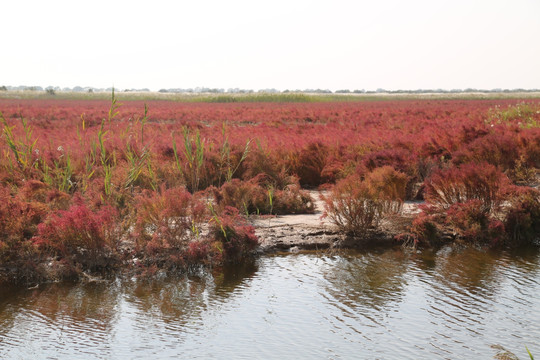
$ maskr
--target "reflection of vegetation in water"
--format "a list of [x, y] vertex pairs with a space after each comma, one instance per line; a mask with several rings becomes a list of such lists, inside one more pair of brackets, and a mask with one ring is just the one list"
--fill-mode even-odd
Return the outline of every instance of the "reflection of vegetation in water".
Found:
[[214, 282], [216, 286], [216, 293], [220, 294], [220, 296], [233, 293], [236, 289], [254, 276], [258, 270], [258, 264], [254, 261], [245, 261], [245, 262], [238, 264], [227, 266], [223, 268], [218, 272], [213, 274], [214, 276]]
[[212, 307], [213, 301], [221, 302], [229, 297], [258, 271], [258, 265], [253, 261], [236, 266], [229, 266], [212, 274], [202, 274], [198, 276], [169, 277], [164, 279], [138, 280], [125, 280], [69, 284], [71, 283], [42, 285], [34, 289], [15, 287], [2, 289], [0, 296], [0, 338], [13, 328], [17, 314], [24, 313], [28, 310], [38, 314], [38, 318], [32, 322], [38, 328], [42, 322], [63, 324], [67, 327], [75, 326], [85, 328], [92, 328], [99, 333], [108, 333], [114, 326], [114, 319], [118, 314], [119, 302], [125, 300], [143, 314], [154, 314], [167, 322], [176, 322], [182, 325], [198, 317], [202, 313]]
[[[337, 252], [331, 255], [307, 254], [267, 257], [239, 266], [227, 267], [218, 272], [189, 276], [87, 283], [41, 286], [35, 289], [1, 289], [0, 294], [0, 344], [8, 344], [7, 352], [0, 345], [0, 358], [7, 354], [29, 359], [33, 349], [15, 348], [10, 341], [30, 344], [38, 351], [43, 344], [51, 351], [44, 356], [54, 356], [57, 349], [65, 354], [86, 349], [88, 354], [110, 351], [109, 355], [148, 354], [167, 349], [191, 358], [205, 347], [210, 354], [226, 357], [239, 348], [224, 348], [228, 334], [233, 333], [245, 340], [242, 345], [269, 330], [276, 334], [266, 337], [262, 349], [271, 353], [299, 343], [317, 349], [327, 345], [316, 336], [326, 337], [345, 354], [361, 345], [367, 352], [409, 356], [428, 357], [426, 350], [437, 356], [447, 351], [457, 357], [477, 351], [484, 359], [492, 356], [498, 351], [486, 348], [486, 344], [498, 343], [521, 358], [528, 358], [524, 346], [529, 345], [534, 353], [535, 316], [536, 298], [540, 268], [540, 250], [531, 248], [512, 251], [485, 252], [481, 250], [446, 248], [421, 252], [393, 249]], [[65, 343], [56, 342], [62, 336]]]
[[432, 273], [432, 271], [436, 269], [436, 259], [437, 255], [433, 248], [428, 248], [416, 254], [413, 258], [415, 262], [416, 267], [421, 270], [428, 274]]
[[417, 267], [432, 275], [442, 283], [446, 285], [452, 284], [469, 291], [473, 294], [480, 292], [487, 296], [492, 296], [497, 290], [498, 284], [506, 278], [504, 274], [507, 268], [511, 266], [527, 272], [532, 271], [537, 271], [540, 251], [537, 247], [524, 247], [507, 251], [494, 250], [490, 251], [468, 247], [464, 248], [454, 248], [450, 246], [441, 249], [436, 252], [427, 250], [416, 257]]
[[[474, 293], [482, 289], [491, 290], [495, 291], [494, 287], [496, 280], [496, 275], [495, 266], [498, 261], [497, 257], [492, 253], [478, 250], [471, 248], [461, 250], [444, 252], [438, 254], [437, 265], [437, 272], [443, 282], [450, 282], [468, 290]], [[489, 295], [490, 292], [483, 295]]]
[[528, 246], [524, 246], [508, 250], [506, 254], [508, 261], [518, 268], [525, 271], [526, 273], [531, 272], [539, 272], [538, 265], [540, 262], [540, 247], [531, 245]]
[[21, 302], [23, 305], [28, 303], [24, 295], [26, 291], [17, 287], [8, 285], [2, 285], [0, 295], [0, 340], [7, 333], [12, 326], [14, 319], [18, 313], [19, 309], [18, 304], [14, 305], [14, 303]]
[[[472, 314], [463, 309], [477, 308], [477, 305], [491, 302], [499, 290], [496, 285], [500, 283], [501, 274], [497, 270], [498, 258], [489, 252], [472, 248], [459, 248], [452, 246], [446, 246], [437, 250], [433, 249], [416, 253], [412, 257], [415, 264], [411, 267], [416, 270], [415, 277], [422, 283], [425, 294], [421, 300], [426, 302], [427, 308], [434, 312], [429, 316], [445, 323], [449, 314], [453, 315], [460, 327], [466, 326], [468, 319], [472, 317], [481, 322], [486, 321], [483, 316], [483, 312]], [[458, 326], [457, 331], [461, 330]]]
[[98, 319], [101, 326], [105, 327], [109, 326], [116, 312], [116, 306], [118, 302], [120, 291], [118, 287], [108, 282], [96, 282], [72, 286], [52, 285], [36, 296], [34, 300], [38, 303], [40, 311], [44, 315], [54, 320], [56, 315], [60, 314], [63, 316], [67, 315], [75, 321], [84, 321], [90, 319]]
[[74, 285], [70, 283], [42, 285], [34, 289], [21, 289], [10, 291], [6, 297], [0, 297], [0, 329], [7, 332], [13, 326], [15, 315], [19, 313], [27, 313], [34, 318], [26, 331], [32, 332], [32, 326], [41, 327], [43, 322], [61, 324], [58, 326], [69, 326], [75, 324], [82, 328], [89, 326], [99, 332], [106, 332], [113, 328], [113, 320], [117, 313], [117, 307], [120, 296], [120, 289], [110, 282], [95, 282]]
[[384, 306], [389, 302], [399, 300], [406, 283], [405, 274], [409, 265], [408, 256], [400, 249], [391, 249], [380, 253], [372, 252], [361, 254], [354, 254], [338, 262], [324, 273], [324, 278], [330, 283], [327, 291], [331, 294], [340, 302], [344, 302], [353, 307], [362, 306], [378, 309]]
[[220, 302], [234, 294], [235, 290], [242, 285], [255, 274], [258, 268], [255, 262], [247, 261], [243, 264], [227, 266], [212, 273], [204, 273], [197, 276], [171, 277], [163, 279], [156, 279], [133, 281], [126, 281], [123, 285], [127, 300], [143, 313], [155, 313], [159, 316], [163, 316], [165, 322], [170, 321], [186, 323], [191, 319], [198, 317], [200, 313], [209, 309], [215, 298], [219, 297]]

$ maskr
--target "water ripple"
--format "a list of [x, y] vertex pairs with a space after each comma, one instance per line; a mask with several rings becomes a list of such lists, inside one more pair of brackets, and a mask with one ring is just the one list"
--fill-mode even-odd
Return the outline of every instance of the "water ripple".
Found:
[[400, 359], [437, 358], [489, 358], [495, 355], [490, 345], [497, 344], [521, 355], [526, 344], [533, 353], [540, 353], [536, 340], [540, 337], [540, 297], [540, 263], [538, 250], [518, 253], [494, 253], [471, 250], [442, 249], [437, 252], [409, 253], [393, 249], [328, 255], [315, 253], [265, 257], [253, 263], [226, 269], [221, 273], [148, 281], [130, 280], [99, 284], [52, 285], [33, 290], [13, 290], [0, 296], [0, 359], [31, 358], [99, 359], [194, 358], [371, 358]]

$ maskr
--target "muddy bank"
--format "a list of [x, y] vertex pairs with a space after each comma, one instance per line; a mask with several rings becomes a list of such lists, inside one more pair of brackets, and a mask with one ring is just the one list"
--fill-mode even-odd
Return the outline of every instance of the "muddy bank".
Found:
[[379, 230], [368, 234], [362, 239], [348, 237], [342, 234], [338, 230], [327, 218], [323, 218], [324, 205], [320, 198], [320, 191], [312, 191], [311, 195], [315, 202], [315, 212], [311, 214], [287, 215], [263, 218], [258, 218], [251, 220], [260, 244], [258, 249], [259, 253], [268, 253], [285, 251], [294, 252], [301, 250], [311, 250], [335, 248], [349, 248], [365, 246], [367, 242], [371, 243], [388, 244], [394, 242], [395, 235], [405, 231], [419, 211], [418, 206], [420, 202], [406, 202], [400, 215], [394, 216], [383, 221]]

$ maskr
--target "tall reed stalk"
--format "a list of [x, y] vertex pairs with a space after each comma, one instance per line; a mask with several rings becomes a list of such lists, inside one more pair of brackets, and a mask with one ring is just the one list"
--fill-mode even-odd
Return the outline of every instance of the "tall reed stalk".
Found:
[[132, 188], [136, 182], [143, 170], [147, 165], [150, 152], [144, 147], [139, 155], [127, 142], [125, 154], [129, 165], [128, 175], [125, 184], [125, 188]]
[[249, 147], [251, 142], [251, 138], [247, 140], [241, 157], [234, 165], [233, 160], [231, 157], [231, 146], [228, 137], [226, 129], [226, 125], [224, 122], [222, 125], [222, 139], [223, 137], [222, 145], [220, 149], [220, 167], [218, 184], [219, 186], [223, 185], [222, 178], [223, 180], [223, 173], [225, 176], [225, 182], [229, 182], [232, 178], [242, 163], [247, 157], [249, 153]]
[[[3, 126], [3, 132], [6, 143], [11, 151], [16, 163], [24, 178], [26, 178], [27, 172], [31, 167], [38, 167], [38, 161], [32, 161], [32, 154], [34, 153], [37, 140], [37, 138], [32, 141], [32, 128], [21, 114], [20, 118], [22, 123], [24, 134], [24, 140], [17, 139], [13, 133], [14, 126], [10, 126], [1, 112], [0, 113], [0, 120]], [[12, 173], [15, 167], [10, 159], [9, 161], [9, 166]], [[9, 155], [5, 154], [3, 155], [7, 156]]]
[[[184, 142], [184, 154], [187, 161], [188, 168], [188, 172], [183, 172], [187, 177], [186, 181], [189, 189], [192, 193], [198, 192], [201, 179], [201, 169], [204, 162], [204, 152], [205, 150], [204, 143], [201, 139], [199, 131], [197, 130], [194, 138], [191, 136], [188, 128], [184, 126], [183, 130]], [[194, 148], [192, 142], [193, 142], [195, 146]]]
[[[111, 196], [113, 188], [112, 179], [112, 174], [116, 161], [111, 161], [111, 155], [108, 155], [105, 146], [105, 136], [109, 132], [104, 130], [105, 123], [105, 119], [102, 119], [99, 131], [97, 136], [100, 149], [100, 160], [104, 173], [104, 190], [106, 196]], [[121, 104], [117, 103], [117, 99], [113, 87], [111, 98], [111, 104], [109, 109], [107, 123], [111, 124], [110, 123], [119, 113], [118, 109]]]

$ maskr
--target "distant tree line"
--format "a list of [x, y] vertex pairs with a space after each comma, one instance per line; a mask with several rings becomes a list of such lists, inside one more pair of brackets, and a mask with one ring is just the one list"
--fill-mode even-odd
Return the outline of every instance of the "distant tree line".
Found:
[[[458, 89], [427, 89], [405, 90], [388, 90], [381, 88], [374, 90], [354, 89], [356, 90], [344, 89], [333, 91], [326, 89], [287, 89], [282, 91], [274, 88], [270, 88], [260, 89], [256, 91], [252, 89], [230, 88], [226, 89], [222, 88], [194, 87], [196, 88], [164, 88], [159, 90], [160, 93], [192, 93], [196, 94], [203, 93], [214, 93], [219, 94], [223, 93], [238, 94], [265, 93], [290, 93], [349, 94], [375, 94], [379, 93], [400, 94], [440, 93], [468, 93], [472, 92], [487, 93], [537, 92], [540, 92], [540, 89], [525, 89], [521, 88], [509, 89], [503, 89], [499, 88], [493, 89], [478, 89], [474, 88]], [[72, 88], [68, 87], [48, 86], [44, 88], [40, 86], [11, 86], [1, 85], [0, 91], [43, 91], [53, 95], [57, 92], [85, 92], [89, 93], [98, 92], [111, 92], [113, 88], [100, 88], [76, 86]], [[142, 88], [138, 89], [132, 88], [130, 89], [115, 90], [126, 92], [150, 92], [149, 88]]]
[[[27, 86], [23, 85], [17, 86], [0, 86], [0, 91], [43, 91], [51, 94], [59, 91], [66, 92], [86, 92], [90, 93], [95, 92], [111, 92], [113, 88], [112, 87], [106, 88], [84, 87], [80, 86], [70, 87], [46, 86], [48, 87], [36, 86]], [[147, 88], [143, 88], [141, 89], [126, 89], [120, 90], [126, 92], [147, 92], [151, 91]]]

